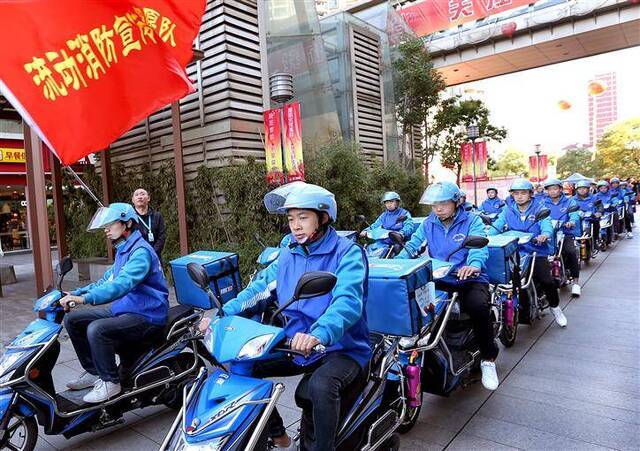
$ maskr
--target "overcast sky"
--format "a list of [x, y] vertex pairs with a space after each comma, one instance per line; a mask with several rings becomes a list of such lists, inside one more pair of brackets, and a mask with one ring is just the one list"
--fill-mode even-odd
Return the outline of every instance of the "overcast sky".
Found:
[[[506, 127], [510, 135], [502, 144], [493, 143], [490, 147], [491, 154], [499, 154], [506, 148], [512, 146], [531, 154], [535, 144], [541, 144], [544, 152], [554, 153], [571, 143], [589, 143], [587, 90], [588, 82], [598, 74], [614, 71], [617, 75], [618, 107], [618, 121], [640, 116], [640, 46], [623, 50], [502, 76], [462, 85], [463, 88], [471, 88], [484, 91], [484, 99], [490, 110], [494, 123]], [[561, 110], [558, 104], [563, 99], [572, 105], [569, 110]]]

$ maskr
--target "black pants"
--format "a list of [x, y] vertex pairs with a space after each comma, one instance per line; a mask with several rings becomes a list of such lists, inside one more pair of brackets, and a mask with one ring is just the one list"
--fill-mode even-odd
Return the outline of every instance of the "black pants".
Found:
[[[350, 357], [343, 354], [331, 353], [322, 359], [306, 367], [301, 367], [289, 360], [282, 360], [257, 363], [253, 369], [253, 376], [258, 377], [282, 377], [303, 374], [311, 374], [303, 380], [296, 392], [296, 402], [303, 407], [303, 412], [301, 428], [304, 433], [301, 442], [303, 450], [316, 451], [329, 451], [335, 449], [335, 441], [340, 420], [341, 402], [342, 395], [351, 387], [355, 386], [362, 378], [364, 371], [356, 361]], [[283, 420], [275, 409], [268, 423], [269, 437], [278, 437], [284, 435], [286, 431]]]
[[112, 315], [110, 307], [88, 307], [68, 313], [65, 317], [64, 324], [82, 367], [90, 374], [99, 376], [105, 382], [119, 383], [119, 376], [115, 358], [117, 346], [122, 343], [134, 343], [139, 342], [158, 332], [162, 328], [149, 323], [143, 316], [129, 313], [117, 316]]
[[[533, 280], [538, 284], [546, 296], [550, 307], [558, 307], [559, 303], [559, 295], [558, 290], [552, 279], [550, 266], [546, 256], [538, 256], [535, 260], [535, 264], [533, 276]], [[531, 302], [535, 302], [535, 300], [531, 300]]]
[[632, 231], [633, 217], [632, 209], [630, 207], [626, 212], [624, 222], [625, 220], [625, 227], [627, 232], [631, 232]]
[[436, 282], [436, 288], [451, 293], [458, 292], [460, 297], [460, 303], [461, 309], [467, 313], [471, 318], [474, 333], [480, 349], [481, 355], [484, 360], [493, 360], [497, 357], [499, 350], [494, 340], [493, 333], [493, 327], [490, 310], [490, 296], [488, 284], [479, 282], [467, 282], [458, 286], [448, 284], [441, 282]]
[[577, 279], [580, 275], [580, 266], [576, 249], [574, 236], [570, 235], [566, 235], [564, 239], [562, 250], [562, 255], [565, 265], [570, 272], [572, 278]]

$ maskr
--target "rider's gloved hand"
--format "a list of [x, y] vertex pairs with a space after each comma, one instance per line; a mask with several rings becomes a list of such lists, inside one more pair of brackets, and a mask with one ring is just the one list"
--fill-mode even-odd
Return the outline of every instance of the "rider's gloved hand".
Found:
[[321, 344], [320, 340], [316, 337], [312, 335], [300, 333], [296, 333], [289, 347], [294, 351], [302, 353], [306, 356], [310, 354], [315, 346]]
[[480, 269], [476, 267], [472, 266], [463, 266], [457, 270], [458, 279], [463, 280], [476, 276], [480, 273]]
[[68, 294], [65, 296], [59, 301], [61, 306], [63, 307], [65, 311], [69, 311], [70, 310], [69, 303], [73, 302], [77, 305], [86, 303], [83, 296], [78, 296], [70, 294]]

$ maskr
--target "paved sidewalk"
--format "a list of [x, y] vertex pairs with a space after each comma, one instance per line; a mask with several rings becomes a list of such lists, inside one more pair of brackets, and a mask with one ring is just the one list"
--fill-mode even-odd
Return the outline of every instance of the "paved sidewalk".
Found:
[[[558, 328], [548, 314], [532, 327], [520, 326], [516, 345], [508, 350], [502, 349], [497, 362], [501, 385], [497, 391], [489, 393], [479, 383], [454, 392], [448, 399], [427, 395], [418, 424], [409, 434], [402, 436], [402, 450], [535, 449], [637, 449], [640, 442], [640, 298], [640, 238], [618, 242], [612, 250], [599, 256], [582, 274], [583, 296], [572, 301], [564, 290], [561, 301], [570, 325], [565, 329]], [[176, 413], [163, 407], [141, 409], [128, 414], [124, 425], [92, 434], [85, 434], [66, 440], [59, 436], [40, 436], [37, 449], [157, 450]], [[33, 281], [21, 271], [19, 284], [6, 286], [5, 298], [0, 298], [0, 350], [33, 317], [32, 306]], [[65, 339], [54, 377], [57, 388], [81, 370], [69, 341]], [[294, 426], [299, 414], [292, 399], [297, 378], [283, 379], [287, 386], [279, 409], [287, 424]]]

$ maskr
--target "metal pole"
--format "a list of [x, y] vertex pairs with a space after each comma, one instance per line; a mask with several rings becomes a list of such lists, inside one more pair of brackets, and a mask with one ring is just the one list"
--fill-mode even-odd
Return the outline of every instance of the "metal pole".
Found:
[[[108, 206], [111, 202], [112, 184], [110, 149], [105, 149], [101, 154], [101, 171], [102, 193], [103, 203]], [[107, 237], [106, 239], [107, 257], [109, 262], [113, 262], [114, 256], [112, 243]]]
[[66, 226], [64, 214], [62, 187], [62, 169], [59, 161], [52, 152], [49, 152], [50, 156], [51, 174], [53, 193], [53, 200], [55, 225], [57, 246], [58, 248], [58, 259], [59, 261], [64, 257], [68, 255], [68, 248], [66, 240]]
[[477, 187], [476, 166], [476, 143], [474, 138], [472, 141], [472, 156], [473, 174], [473, 178], [474, 200], [474, 205], [478, 206], [477, 193]]
[[188, 235], [186, 213], [186, 204], [185, 193], [184, 172], [183, 145], [181, 131], [181, 123], [180, 106], [179, 101], [171, 103], [172, 122], [175, 163], [174, 161], [176, 180], [176, 190], [178, 213], [180, 252], [182, 256], [189, 253], [188, 246]]
[[540, 164], [540, 152], [537, 152], [537, 167], [538, 183], [541, 183], [541, 179]]
[[76, 180], [90, 197], [96, 202], [99, 207], [104, 207], [103, 203], [100, 200], [84, 182], [74, 170], [69, 166], [64, 166], [63, 168], [73, 175]]
[[23, 127], [26, 161], [27, 195], [27, 203], [28, 221], [30, 225], [31, 240], [34, 264], [36, 288], [38, 296], [53, 284], [53, 276], [46, 201], [46, 190], [41, 142], [35, 131], [30, 128], [27, 124], [23, 122]]

